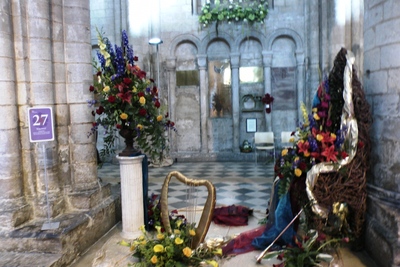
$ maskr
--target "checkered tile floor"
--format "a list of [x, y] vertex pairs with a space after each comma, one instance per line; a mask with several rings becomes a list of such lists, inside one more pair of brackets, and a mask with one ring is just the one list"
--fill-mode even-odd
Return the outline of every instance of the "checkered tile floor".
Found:
[[[200, 179], [206, 179], [212, 182], [216, 189], [217, 195], [217, 205], [241, 205], [246, 206], [255, 210], [265, 211], [267, 207], [273, 181], [273, 165], [260, 163], [257, 165], [253, 162], [178, 162], [171, 166], [158, 168], [149, 167], [149, 184], [148, 191], [149, 195], [154, 194], [159, 195], [165, 178], [170, 171], [178, 171], [189, 178]], [[207, 194], [205, 187], [200, 187], [194, 192], [190, 189], [173, 178], [169, 185], [168, 203], [171, 208], [179, 209], [194, 205], [201, 205], [205, 201]], [[104, 164], [102, 168], [98, 170], [98, 176], [105, 182], [109, 182], [113, 184], [119, 183], [119, 165], [109, 164]], [[196, 198], [189, 198], [188, 195], [191, 195]], [[197, 199], [195, 203], [193, 199]]]

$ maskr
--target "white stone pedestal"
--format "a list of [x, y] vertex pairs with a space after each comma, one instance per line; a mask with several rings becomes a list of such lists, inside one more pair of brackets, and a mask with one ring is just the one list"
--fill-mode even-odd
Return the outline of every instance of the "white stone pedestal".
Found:
[[144, 155], [133, 157], [123, 157], [117, 156], [120, 165], [121, 187], [122, 224], [122, 236], [127, 239], [135, 239], [141, 235], [140, 227], [144, 224], [143, 191], [143, 186], [142, 163]]

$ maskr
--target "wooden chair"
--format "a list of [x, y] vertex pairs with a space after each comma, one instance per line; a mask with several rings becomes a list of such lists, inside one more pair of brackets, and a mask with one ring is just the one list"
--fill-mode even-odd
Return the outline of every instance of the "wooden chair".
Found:
[[209, 229], [210, 224], [211, 224], [216, 202], [216, 191], [214, 185], [210, 181], [206, 180], [191, 179], [186, 177], [178, 171], [171, 171], [167, 176], [164, 181], [160, 198], [161, 212], [161, 219], [163, 223], [164, 227], [167, 233], [168, 231], [171, 235], [172, 231], [169, 218], [168, 199], [169, 184], [172, 177], [176, 177], [178, 181], [189, 186], [197, 187], [201, 186], [205, 186], [208, 191], [208, 195], [199, 221], [196, 226], [195, 230], [196, 234], [193, 238], [191, 248], [193, 249], [197, 248], [199, 244], [203, 242]]
[[273, 151], [274, 163], [275, 161], [275, 150], [274, 137], [274, 133], [272, 132], [256, 132], [254, 138], [255, 159], [255, 161], [256, 165], [258, 156], [257, 151], [262, 150], [267, 152], [269, 151]]

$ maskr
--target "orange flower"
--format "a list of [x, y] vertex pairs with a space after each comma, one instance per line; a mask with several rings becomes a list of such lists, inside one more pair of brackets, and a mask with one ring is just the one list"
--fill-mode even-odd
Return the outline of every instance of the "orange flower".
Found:
[[183, 253], [186, 257], [190, 257], [192, 255], [192, 251], [189, 247], [185, 247], [182, 251], [183, 251]]

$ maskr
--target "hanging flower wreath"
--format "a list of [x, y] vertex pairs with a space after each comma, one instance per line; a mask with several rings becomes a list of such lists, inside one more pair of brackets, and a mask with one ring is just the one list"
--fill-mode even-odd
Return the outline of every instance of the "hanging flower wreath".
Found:
[[267, 114], [271, 113], [272, 108], [272, 104], [274, 100], [274, 96], [273, 98], [268, 92], [267, 94], [265, 94], [261, 101], [266, 105], [266, 110], [265, 108]]

